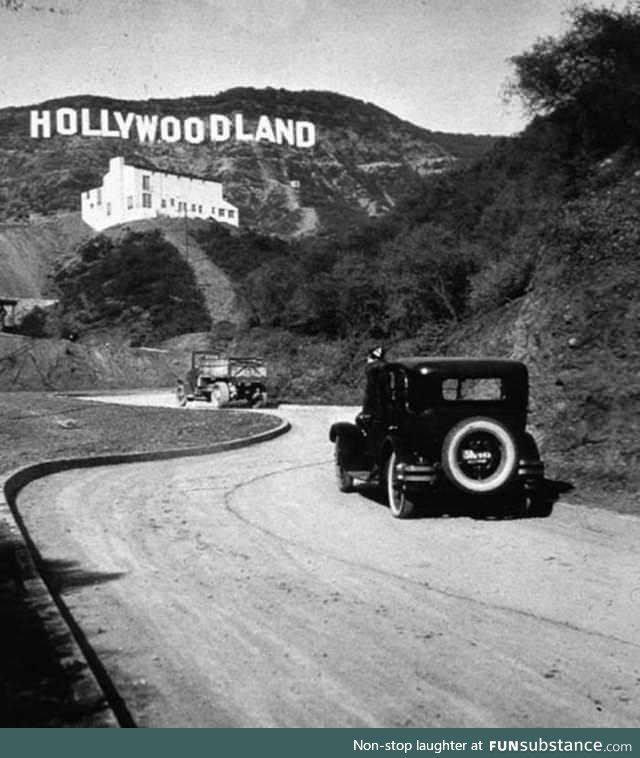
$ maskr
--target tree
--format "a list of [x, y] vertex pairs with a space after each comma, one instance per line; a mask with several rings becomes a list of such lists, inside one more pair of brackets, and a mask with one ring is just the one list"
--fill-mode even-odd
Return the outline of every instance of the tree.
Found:
[[408, 336], [417, 332], [427, 323], [458, 322], [464, 314], [469, 286], [469, 277], [475, 271], [477, 252], [474, 247], [446, 229], [427, 223], [399, 236], [385, 247], [381, 265], [382, 282], [384, 286], [385, 304], [388, 331], [398, 336]]
[[584, 141], [591, 143], [598, 142], [604, 147], [614, 147], [636, 135], [640, 126], [640, 14], [629, 7], [620, 11], [581, 5], [570, 11], [572, 26], [566, 34], [558, 39], [551, 38], [539, 39], [529, 51], [510, 59], [516, 70], [514, 79], [507, 86], [507, 97], [519, 96], [531, 113], [544, 115], [568, 111], [572, 115]]

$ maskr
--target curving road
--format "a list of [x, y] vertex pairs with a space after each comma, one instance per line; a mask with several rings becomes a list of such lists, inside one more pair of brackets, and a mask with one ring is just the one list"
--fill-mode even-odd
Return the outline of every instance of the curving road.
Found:
[[640, 519], [559, 503], [549, 519], [477, 520], [469, 517], [392, 520], [386, 508], [366, 493], [342, 495], [335, 488], [327, 432], [330, 421], [353, 417], [353, 409], [289, 407], [281, 411], [294, 426], [290, 434], [259, 446], [205, 457], [66, 472], [32, 483], [19, 495], [19, 508], [64, 597], [140, 726], [301, 727], [564, 727], [639, 726], [640, 720]]

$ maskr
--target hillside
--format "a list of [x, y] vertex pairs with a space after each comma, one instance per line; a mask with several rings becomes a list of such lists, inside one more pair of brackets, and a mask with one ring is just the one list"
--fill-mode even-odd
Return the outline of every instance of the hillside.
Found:
[[49, 219], [39, 219], [30, 223], [24, 222], [0, 223], [0, 296], [19, 298], [41, 298], [52, 294], [49, 277], [55, 265], [62, 263], [70, 257], [78, 246], [92, 235], [93, 231], [81, 221], [79, 214], [63, 214]]
[[[519, 88], [541, 111], [519, 137], [499, 140], [476, 160], [419, 176], [417, 155], [433, 137], [370, 106], [331, 95], [297, 93], [297, 116], [320, 121], [330, 134], [336, 172], [328, 182], [326, 140], [303, 154], [315, 160], [300, 181], [311, 187], [321, 173], [327, 195], [312, 207], [320, 224], [310, 236], [268, 235], [209, 222], [188, 227], [189, 238], [198, 249], [203, 267], [185, 266], [187, 251], [178, 228], [171, 231], [174, 243], [151, 232], [116, 243], [108, 237], [96, 238], [55, 284], [63, 294], [62, 307], [83, 345], [107, 337], [117, 323], [120, 341], [162, 349], [186, 349], [196, 341], [219, 341], [231, 352], [260, 355], [268, 359], [270, 397], [295, 401], [358, 402], [362, 392], [364, 357], [369, 346], [384, 343], [392, 357], [404, 354], [493, 355], [523, 359], [531, 368], [532, 421], [552, 477], [563, 478], [586, 490], [624, 495], [625, 509], [639, 510], [640, 359], [640, 93], [630, 96], [640, 75], [640, 13], [577, 8], [576, 29], [557, 42], [550, 41], [517, 58]], [[379, 190], [390, 163], [401, 159], [413, 172], [385, 214], [353, 216], [359, 190], [346, 192], [343, 179], [367, 174]], [[206, 309], [200, 280], [209, 263], [223, 272], [244, 316], [233, 322], [220, 307]], [[238, 177], [250, 183], [254, 169], [262, 177], [259, 187], [294, 175], [273, 163], [251, 162], [275, 146], [230, 144], [220, 149], [248, 159]], [[246, 112], [263, 107], [270, 92], [239, 90], [225, 95]], [[154, 270], [158, 250], [165, 268], [185, 290], [177, 306], [162, 271]], [[202, 157], [209, 147], [177, 147], [174, 160]], [[290, 231], [281, 204], [260, 211]], [[340, 198], [339, 224], [327, 225], [329, 197]], [[167, 144], [145, 148], [157, 161], [170, 155]], [[219, 100], [203, 99], [205, 109], [224, 110], [224, 96]], [[78, 138], [79, 156], [94, 143]], [[195, 108], [201, 98], [182, 102], [185, 109]], [[289, 172], [299, 152], [290, 150]], [[322, 104], [324, 116], [312, 110]]]
[[[240, 208], [242, 226], [286, 236], [341, 228], [391, 209], [414, 179], [478, 157], [493, 145], [494, 138], [435, 133], [410, 124], [369, 103], [328, 92], [238, 88], [212, 96], [169, 100], [123, 101], [91, 96], [69, 97], [25, 107], [0, 109], [0, 219], [20, 219], [34, 213], [45, 214], [79, 209], [79, 193], [100, 184], [111, 156], [122, 155], [131, 163], [223, 181], [226, 198]], [[137, 138], [124, 139], [114, 137], [53, 135], [49, 138], [30, 138], [30, 110], [55, 112], [58, 108], [89, 109], [95, 118], [101, 109], [144, 115], [207, 119], [212, 114], [242, 114], [247, 130], [263, 115], [314, 123], [317, 133], [316, 145], [308, 148], [264, 141], [174, 142], [140, 143]]]

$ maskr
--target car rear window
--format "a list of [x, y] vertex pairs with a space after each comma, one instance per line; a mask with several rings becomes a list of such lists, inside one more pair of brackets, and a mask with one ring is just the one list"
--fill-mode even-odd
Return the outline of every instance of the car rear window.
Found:
[[449, 401], [498, 401], [504, 399], [504, 391], [502, 379], [497, 378], [447, 378], [442, 381], [442, 399]]

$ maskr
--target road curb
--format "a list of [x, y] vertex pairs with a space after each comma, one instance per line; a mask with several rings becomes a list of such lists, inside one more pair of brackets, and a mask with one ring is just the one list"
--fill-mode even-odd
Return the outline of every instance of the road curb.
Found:
[[45, 577], [42, 571], [43, 560], [24, 523], [17, 506], [17, 496], [26, 485], [40, 478], [70, 469], [166, 460], [183, 457], [192, 457], [228, 451], [275, 439], [291, 429], [289, 422], [281, 419], [281, 423], [273, 429], [253, 435], [197, 447], [144, 452], [119, 453], [76, 458], [52, 459], [17, 469], [0, 478], [0, 520], [4, 521], [15, 546], [16, 574], [13, 578], [23, 591], [38, 599], [37, 612], [47, 629], [68, 631], [71, 659], [86, 664], [82, 673], [70, 683], [75, 701], [91, 704], [95, 707], [95, 726], [108, 728], [135, 727], [136, 724], [93, 648], [61, 596]]

